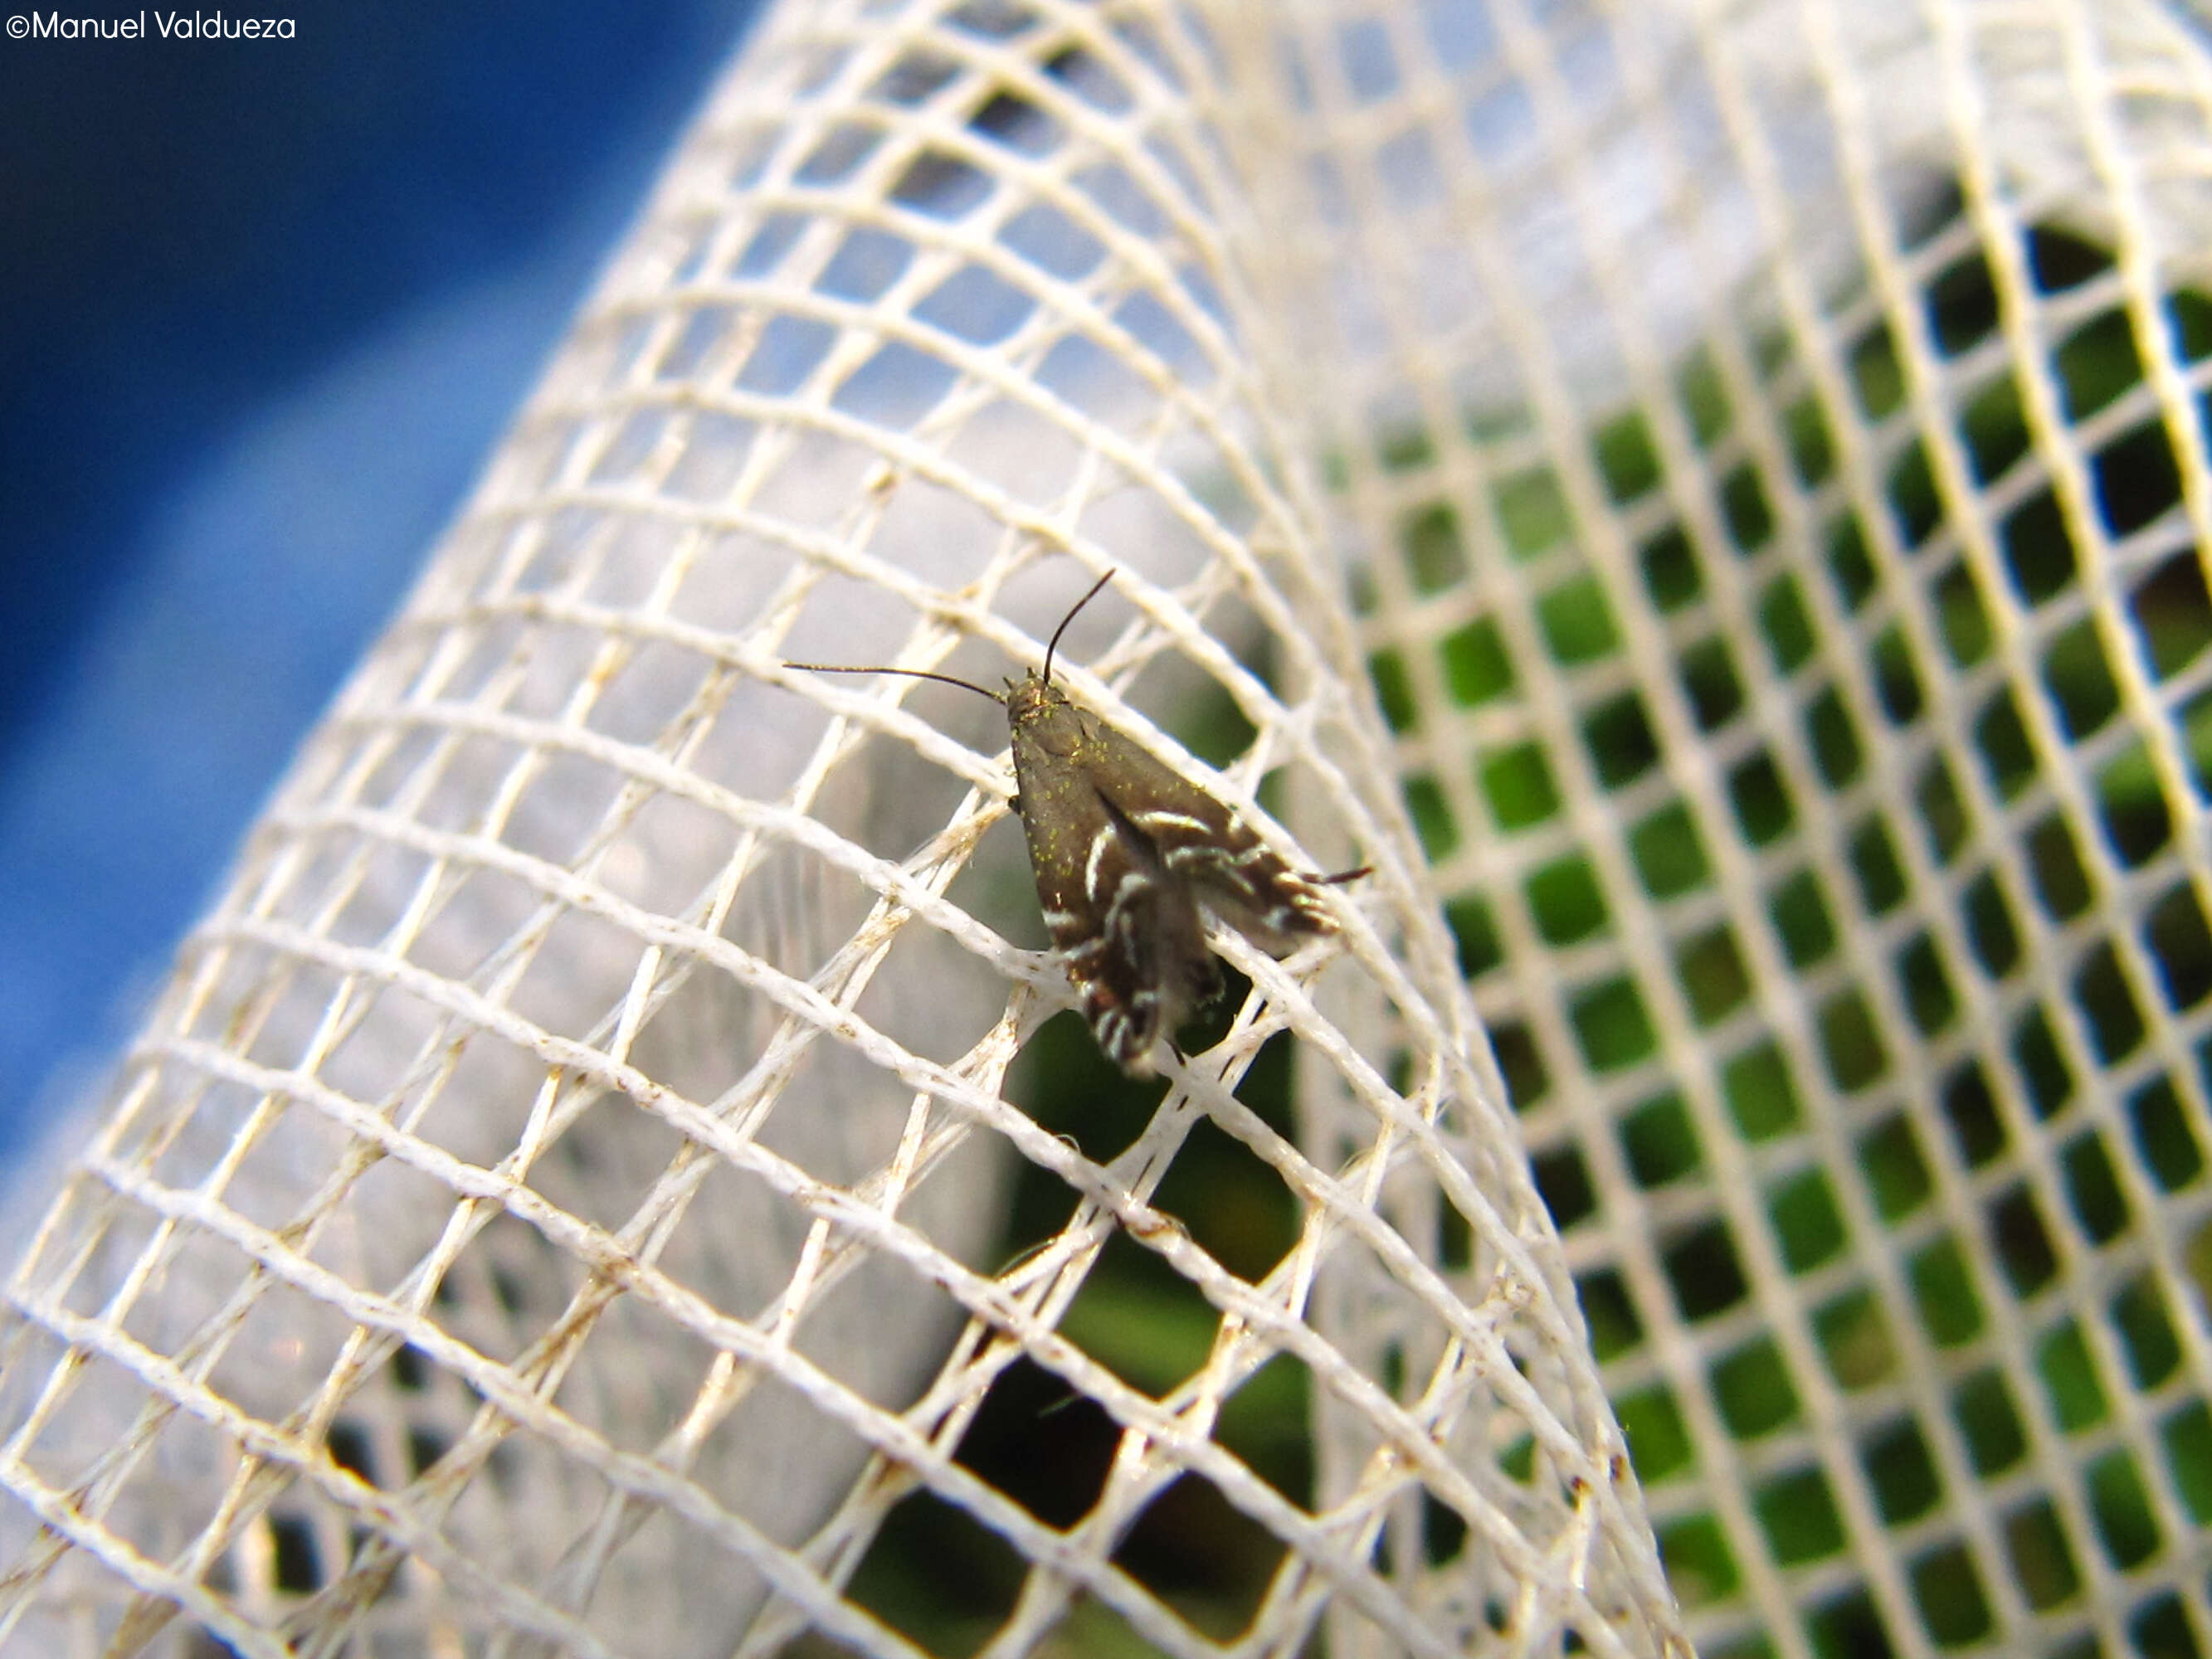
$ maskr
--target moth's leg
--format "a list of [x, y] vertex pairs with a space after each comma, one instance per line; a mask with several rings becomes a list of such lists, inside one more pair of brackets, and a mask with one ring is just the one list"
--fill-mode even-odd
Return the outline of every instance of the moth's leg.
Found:
[[1311, 884], [1325, 886], [1346, 884], [1373, 873], [1374, 866], [1364, 866], [1334, 874], [1309, 873], [1303, 878]]

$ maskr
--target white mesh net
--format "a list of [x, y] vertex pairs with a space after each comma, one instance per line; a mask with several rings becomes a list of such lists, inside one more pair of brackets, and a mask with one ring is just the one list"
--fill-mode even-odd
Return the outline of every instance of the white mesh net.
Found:
[[[0, 1643], [9, 1653], [1289, 1655], [2136, 1653], [2212, 1651], [2212, 1176], [2207, 1176], [2212, 510], [2202, 428], [2212, 75], [2202, 22], [2152, 1], [849, 3], [775, 9], [744, 50], [420, 588], [295, 764], [127, 1061], [81, 1159], [26, 1208], [0, 1335]], [[1004, 717], [951, 689], [792, 672], [787, 659], [889, 664], [997, 682], [1110, 569], [1060, 648], [1062, 682], [1316, 870], [1376, 866], [1336, 897], [1345, 931], [1275, 961], [1221, 933], [1234, 988], [1146, 1085], [1115, 1074], [1075, 1018], [1009, 815]]]

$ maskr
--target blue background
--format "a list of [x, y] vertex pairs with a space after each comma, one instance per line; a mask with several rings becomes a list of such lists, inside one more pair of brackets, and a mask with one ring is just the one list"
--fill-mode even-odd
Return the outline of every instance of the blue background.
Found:
[[289, 2], [299, 38], [263, 42], [0, 40], [0, 1156], [21, 1144], [98, 1079], [296, 744], [402, 593], [743, 29], [753, 0], [508, 0], [427, 9]]

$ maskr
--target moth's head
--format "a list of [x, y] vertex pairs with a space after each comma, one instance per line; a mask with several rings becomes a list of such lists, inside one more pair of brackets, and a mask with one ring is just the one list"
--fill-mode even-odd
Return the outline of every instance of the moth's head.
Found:
[[1008, 680], [1005, 702], [1012, 725], [1025, 727], [1065, 715], [1073, 716], [1073, 705], [1065, 692], [1036, 672], [1029, 672], [1018, 682]]
[[1094, 738], [1076, 703], [1056, 684], [1033, 672], [1009, 688], [1006, 696], [1009, 721], [1018, 757], [1024, 747], [1073, 761], [1083, 756]]

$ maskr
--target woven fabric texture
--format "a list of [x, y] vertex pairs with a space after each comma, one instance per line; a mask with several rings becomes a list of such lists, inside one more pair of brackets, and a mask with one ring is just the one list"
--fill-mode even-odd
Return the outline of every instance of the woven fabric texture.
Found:
[[[2152, 0], [823, 0], [774, 6], [737, 58], [408, 604], [293, 765], [54, 1188], [26, 1201], [0, 1318], [0, 1652], [744, 1656], [2199, 1655], [2212, 1651], [2211, 928], [2212, 489], [2204, 440], [2212, 83], [2205, 20]], [[1215, 926], [1230, 989], [1133, 1081], [1100, 1057], [1046, 936], [1018, 826], [1003, 710], [927, 680], [804, 672], [795, 660], [1017, 678], [1099, 578], [1057, 647], [1054, 678], [1084, 706], [1238, 812], [1299, 871], [1370, 870], [1327, 893], [1338, 927], [1277, 958]]]

